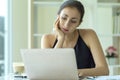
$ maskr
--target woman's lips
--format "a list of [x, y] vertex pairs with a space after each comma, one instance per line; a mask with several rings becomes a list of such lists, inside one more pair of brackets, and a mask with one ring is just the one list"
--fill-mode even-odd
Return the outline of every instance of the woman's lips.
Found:
[[69, 30], [64, 28], [62, 29], [67, 32]]

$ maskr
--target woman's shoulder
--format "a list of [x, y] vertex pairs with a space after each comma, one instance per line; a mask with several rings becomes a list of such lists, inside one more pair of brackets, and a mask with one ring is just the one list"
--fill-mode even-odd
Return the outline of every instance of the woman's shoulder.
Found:
[[53, 46], [55, 39], [56, 39], [55, 34], [43, 34], [41, 39], [42, 45], [43, 43], [50, 46], [51, 48]]
[[56, 35], [51, 33], [46, 34], [48, 33], [44, 34], [41, 36], [52, 37]]
[[94, 33], [96, 31], [92, 29], [79, 29], [80, 32], [90, 33]]
[[55, 34], [51, 34], [53, 33], [49, 34], [44, 34], [43, 33], [42, 38], [47, 39], [54, 39], [55, 38]]
[[84, 41], [87, 45], [89, 48], [92, 44], [93, 46], [92, 42], [97, 40], [98, 42], [98, 38], [95, 31], [92, 29], [79, 29], [80, 36], [81, 36]]
[[91, 35], [89, 36], [96, 35], [96, 32], [92, 29], [79, 29], [79, 32], [81, 36], [88, 36]]

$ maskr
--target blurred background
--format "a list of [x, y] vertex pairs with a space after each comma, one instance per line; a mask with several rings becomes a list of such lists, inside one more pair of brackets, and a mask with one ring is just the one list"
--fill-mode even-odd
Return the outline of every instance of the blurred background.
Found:
[[[27, 48], [40, 48], [40, 46], [41, 36], [46, 33], [51, 33], [52, 31], [54, 22], [57, 16], [57, 12], [59, 8], [59, 6], [66, 0], [0, 0], [0, 76], [3, 76], [13, 72], [13, 63], [22, 63], [21, 55], [20, 53], [20, 49]], [[95, 30], [98, 36], [102, 46], [105, 56], [109, 55], [109, 51], [105, 51], [110, 47], [116, 48], [115, 49], [115, 54], [117, 54], [117, 57], [114, 56], [106, 57], [110, 70], [110, 75], [120, 75], [120, 57], [119, 59], [120, 53], [120, 0], [78, 0], [82, 2], [85, 8], [85, 15], [82, 24], [78, 27], [81, 28], [90, 28]]]

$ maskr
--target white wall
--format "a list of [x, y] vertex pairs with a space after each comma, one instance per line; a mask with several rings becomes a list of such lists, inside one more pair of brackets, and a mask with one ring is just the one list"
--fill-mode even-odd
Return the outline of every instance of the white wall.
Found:
[[27, 7], [28, 3], [27, 5], [27, 0], [12, 0], [12, 32], [13, 36], [12, 34], [13, 38], [12, 36], [13, 42], [12, 41], [13, 45], [13, 62], [17, 62], [21, 61], [21, 57], [20, 50], [22, 48], [27, 48], [27, 42], [28, 44], [27, 40], [28, 36], [27, 38]]
[[89, 0], [80, 0], [78, 1], [82, 2], [83, 5], [85, 9], [85, 16], [84, 14], [82, 25], [81, 23], [80, 27], [85, 28], [91, 28], [96, 29], [96, 24], [97, 26], [96, 21], [96, 12], [97, 4], [97, 0], [91, 0], [93, 1]]
[[113, 29], [113, 18], [112, 11], [112, 7], [98, 7], [97, 10], [97, 30], [96, 30], [98, 35], [101, 42], [102, 48], [103, 46], [103, 51], [105, 51], [105, 49], [109, 46], [113, 45], [112, 39]]
[[100, 2], [117, 2], [119, 0], [97, 0]]

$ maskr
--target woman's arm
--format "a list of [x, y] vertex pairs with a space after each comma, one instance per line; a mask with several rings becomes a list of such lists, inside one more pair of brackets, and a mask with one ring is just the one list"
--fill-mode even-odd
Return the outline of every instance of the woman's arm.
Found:
[[89, 48], [90, 48], [93, 58], [95, 62], [95, 68], [81, 69], [77, 70], [79, 71], [79, 76], [93, 76], [108, 75], [109, 73], [109, 71], [108, 66], [106, 62], [104, 54], [100, 43], [96, 34], [93, 30], [86, 30], [85, 33], [85, 37], [86, 35], [85, 39]]
[[63, 32], [61, 31], [59, 23], [60, 23], [59, 16], [58, 16], [56, 21], [55, 22], [54, 27], [54, 31], [56, 35], [57, 41], [57, 42], [54, 48], [62, 48], [64, 41], [64, 37], [65, 37]]

